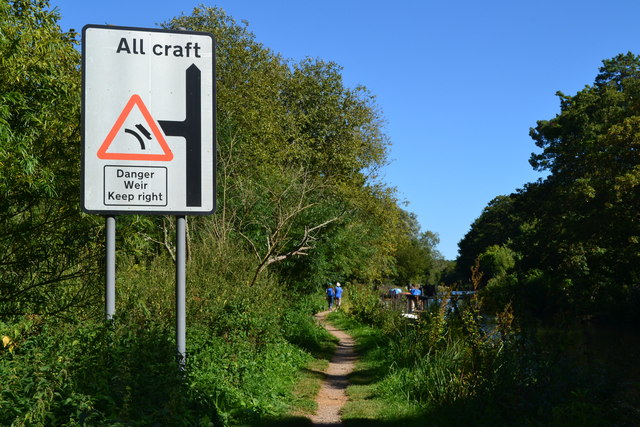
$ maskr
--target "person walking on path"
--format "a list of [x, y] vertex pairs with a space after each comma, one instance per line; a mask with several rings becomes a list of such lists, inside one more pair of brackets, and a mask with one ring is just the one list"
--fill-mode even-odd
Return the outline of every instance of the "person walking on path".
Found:
[[335, 293], [335, 291], [333, 287], [329, 284], [328, 286], [327, 284], [326, 294], [328, 305], [328, 311], [332, 311], [334, 303]]
[[341, 306], [341, 301], [343, 292], [343, 288], [342, 288], [340, 283], [338, 282], [337, 282], [335, 290], [335, 295], [336, 309], [339, 309]]

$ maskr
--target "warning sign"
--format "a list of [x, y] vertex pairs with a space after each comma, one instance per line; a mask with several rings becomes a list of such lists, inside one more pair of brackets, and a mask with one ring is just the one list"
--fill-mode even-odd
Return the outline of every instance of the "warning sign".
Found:
[[163, 135], [139, 95], [132, 95], [96, 154], [101, 159], [128, 160], [172, 161], [173, 155]]
[[167, 167], [117, 166], [104, 166], [104, 204], [110, 206], [166, 206], [168, 198], [167, 191]]
[[82, 71], [83, 75], [82, 124], [82, 207], [85, 212], [104, 215], [143, 214], [207, 215], [214, 213], [216, 190], [215, 102], [215, 41], [211, 33], [94, 25], [86, 25], [82, 32]]

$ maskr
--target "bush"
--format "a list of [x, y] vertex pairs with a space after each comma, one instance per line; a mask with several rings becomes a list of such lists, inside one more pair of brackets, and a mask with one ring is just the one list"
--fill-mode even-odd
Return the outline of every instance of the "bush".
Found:
[[204, 411], [209, 410], [224, 424], [250, 420], [267, 415], [275, 415], [283, 413], [292, 397], [289, 390], [297, 378], [296, 371], [310, 361], [310, 356], [294, 346], [285, 342], [270, 343], [260, 348], [255, 347], [251, 342], [240, 340], [225, 340], [224, 338], [211, 336], [206, 328], [194, 330], [190, 336], [191, 347], [189, 353], [189, 380], [191, 391], [200, 408]]
[[333, 353], [333, 347], [327, 347], [326, 343], [335, 340], [324, 328], [319, 326], [312, 315], [324, 309], [324, 300], [320, 294], [303, 297], [288, 310], [285, 313], [282, 320], [282, 332], [283, 336], [288, 342], [293, 344], [310, 353], [316, 357], [322, 357], [329, 360]]
[[21, 328], [16, 347], [9, 354], [5, 351], [2, 355], [3, 394], [0, 405], [0, 425], [41, 425], [125, 423], [132, 425], [175, 424], [181, 419], [189, 419], [191, 413], [186, 396], [186, 387], [175, 360], [175, 346], [171, 343], [169, 331], [160, 324], [148, 324], [135, 328], [125, 320], [118, 319], [113, 322], [69, 321], [61, 322], [55, 319], [34, 318], [11, 326], [5, 325], [5, 330]]
[[394, 333], [405, 324], [401, 320], [400, 313], [392, 310], [387, 310], [382, 303], [379, 292], [370, 286], [362, 284], [352, 284], [349, 288], [348, 316], [361, 323], [378, 327], [386, 333]]
[[396, 398], [400, 395], [404, 399], [417, 403], [423, 406], [436, 407], [440, 405], [449, 404], [473, 394], [473, 387], [470, 387], [469, 380], [465, 375], [466, 349], [462, 341], [452, 341], [441, 350], [429, 352], [414, 358], [411, 364], [391, 363], [388, 374], [379, 386], [379, 392], [390, 398]]

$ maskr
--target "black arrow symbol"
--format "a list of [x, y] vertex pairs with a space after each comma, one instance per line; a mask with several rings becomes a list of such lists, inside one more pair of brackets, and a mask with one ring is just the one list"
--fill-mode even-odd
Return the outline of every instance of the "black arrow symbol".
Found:
[[180, 121], [162, 120], [158, 121], [166, 136], [177, 136], [184, 137], [186, 141], [186, 206], [202, 206], [201, 175], [201, 70], [193, 63], [186, 71], [186, 95], [185, 104], [186, 116], [184, 120]]

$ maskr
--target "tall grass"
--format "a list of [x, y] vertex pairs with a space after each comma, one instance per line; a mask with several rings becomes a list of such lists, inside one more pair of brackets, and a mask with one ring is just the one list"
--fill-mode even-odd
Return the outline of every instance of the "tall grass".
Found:
[[[466, 349], [462, 341], [454, 341], [440, 350], [431, 352], [414, 359], [412, 364], [405, 364], [391, 363], [387, 375], [379, 386], [379, 391], [384, 395], [418, 403], [422, 405], [437, 406], [451, 403], [463, 398], [469, 397], [473, 392], [465, 375], [465, 363]], [[392, 358], [393, 350], [388, 355]], [[398, 348], [396, 343], [393, 348]]]
[[0, 425], [101, 425], [119, 422], [136, 425], [160, 423], [179, 423], [181, 419], [189, 420], [193, 413], [190, 409], [186, 385], [175, 362], [175, 351], [166, 325], [152, 323], [135, 326], [124, 316], [114, 322], [92, 321], [61, 321], [54, 319], [34, 318], [12, 325], [2, 324], [2, 333], [13, 333], [22, 322], [22, 332], [15, 335], [17, 346], [9, 353], [1, 353], [0, 376], [2, 380], [2, 398], [0, 402]]

